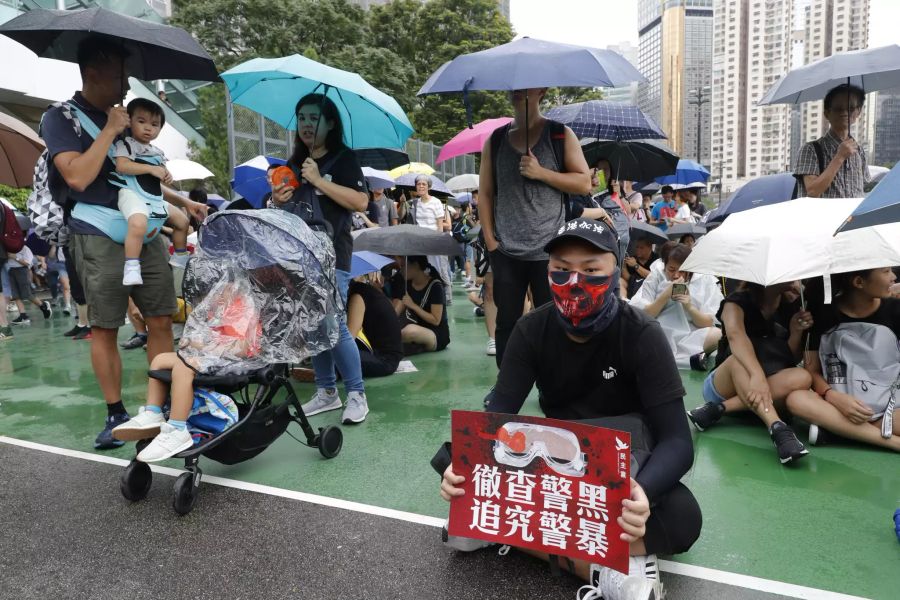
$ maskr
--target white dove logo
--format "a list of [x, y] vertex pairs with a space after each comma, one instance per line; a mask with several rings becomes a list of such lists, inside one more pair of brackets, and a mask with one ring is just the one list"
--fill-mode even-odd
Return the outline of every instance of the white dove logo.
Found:
[[615, 438], [616, 444], [616, 450], [619, 451], [627, 450], [629, 447], [628, 443], [624, 442], [620, 439], [617, 437]]

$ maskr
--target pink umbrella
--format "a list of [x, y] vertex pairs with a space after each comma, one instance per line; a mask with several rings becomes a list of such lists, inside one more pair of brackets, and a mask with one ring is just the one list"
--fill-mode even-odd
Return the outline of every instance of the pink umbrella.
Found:
[[435, 162], [437, 164], [455, 157], [467, 154], [481, 152], [485, 142], [496, 129], [513, 121], [513, 119], [508, 117], [488, 119], [477, 124], [472, 128], [465, 128], [443, 146]]

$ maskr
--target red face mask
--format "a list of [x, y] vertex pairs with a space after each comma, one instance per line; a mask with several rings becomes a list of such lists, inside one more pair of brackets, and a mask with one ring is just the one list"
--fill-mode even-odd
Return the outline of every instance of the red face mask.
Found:
[[595, 325], [607, 315], [614, 316], [615, 298], [615, 289], [613, 283], [618, 284], [618, 268], [614, 273], [608, 276], [591, 276], [576, 272], [552, 271], [548, 276], [552, 295], [557, 309], [564, 321], [570, 324], [574, 334], [583, 334], [595, 329]]

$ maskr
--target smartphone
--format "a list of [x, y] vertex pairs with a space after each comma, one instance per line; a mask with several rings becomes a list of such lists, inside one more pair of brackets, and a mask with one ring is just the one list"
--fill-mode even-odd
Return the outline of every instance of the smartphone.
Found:
[[672, 287], [672, 296], [679, 295], [688, 295], [688, 289], [687, 284], [681, 283], [675, 283]]

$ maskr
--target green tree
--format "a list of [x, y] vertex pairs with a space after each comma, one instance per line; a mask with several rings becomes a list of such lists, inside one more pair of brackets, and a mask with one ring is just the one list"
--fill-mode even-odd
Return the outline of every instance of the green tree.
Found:
[[230, 184], [231, 172], [229, 164], [227, 125], [227, 118], [225, 110], [225, 90], [223, 85], [205, 86], [198, 90], [198, 107], [205, 135], [205, 146], [200, 146], [192, 141], [189, 146], [191, 157], [208, 168], [214, 173], [214, 177], [207, 181], [206, 187], [227, 198], [230, 197]]
[[603, 99], [603, 95], [602, 90], [593, 88], [564, 87], [560, 88], [550, 88], [544, 98], [541, 105], [543, 110], [548, 110], [552, 108], [570, 104]]
[[24, 213], [26, 212], [26, 201], [31, 191], [31, 187], [21, 188], [14, 188], [6, 185], [0, 184], [0, 197], [2, 197], [9, 201], [13, 206]]

